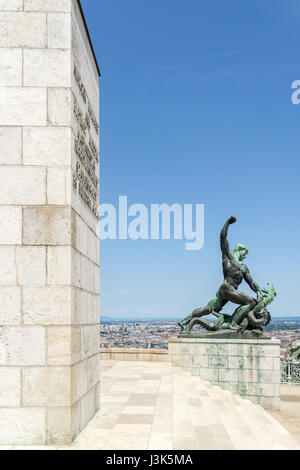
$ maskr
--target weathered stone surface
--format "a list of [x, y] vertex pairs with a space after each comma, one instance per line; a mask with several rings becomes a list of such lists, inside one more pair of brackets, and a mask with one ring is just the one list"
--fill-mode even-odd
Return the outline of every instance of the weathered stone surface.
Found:
[[9, 325], [19, 325], [21, 321], [21, 289], [18, 287], [14, 287], [0, 286], [0, 323], [2, 326]]
[[27, 11], [43, 11], [66, 12], [70, 12], [71, 10], [71, 1], [73, 0], [24, 0], [24, 10]]
[[71, 388], [70, 375], [70, 367], [49, 367], [29, 367], [24, 369], [22, 375], [22, 400], [24, 406], [70, 406], [70, 392]]
[[34, 408], [0, 408], [1, 436], [1, 443], [6, 444], [11, 444], [28, 445], [32, 444], [41, 445], [46, 443], [46, 409], [42, 408]]
[[45, 168], [10, 167], [6, 166], [1, 168], [0, 177], [0, 185], [1, 189], [0, 196], [0, 204], [8, 205], [11, 204], [19, 205], [40, 204], [44, 204], [46, 199], [45, 174]]
[[72, 440], [71, 423], [71, 407], [65, 408], [52, 408], [47, 408], [47, 441], [49, 445], [54, 444], [70, 444]]
[[37, 247], [21, 246], [23, 247], [16, 247], [17, 281], [19, 285], [46, 285], [46, 247]]
[[17, 165], [22, 163], [22, 127], [0, 127], [0, 165]]
[[1, 261], [0, 266], [0, 286], [7, 286], [16, 285], [17, 281], [16, 275], [15, 254], [15, 247], [0, 246], [0, 257]]
[[1, 104], [0, 111], [0, 126], [42, 126], [47, 124], [47, 97], [45, 88], [34, 88], [29, 87], [25, 88], [17, 87], [0, 88], [0, 100]]
[[0, 11], [6, 11], [4, 10], [11, 11], [22, 11], [23, 7], [23, 0], [0, 0]]
[[25, 165], [65, 166], [70, 165], [71, 143], [71, 130], [67, 127], [34, 127], [30, 128], [24, 128], [23, 139], [23, 161]]
[[21, 402], [21, 368], [0, 367], [0, 407], [9, 407], [20, 406]]
[[0, 244], [5, 245], [17, 245], [22, 243], [22, 208], [18, 207], [0, 206]]
[[48, 88], [48, 115], [49, 125], [54, 126], [71, 126], [72, 94], [70, 88]]
[[24, 85], [30, 87], [71, 87], [71, 54], [69, 50], [49, 49], [25, 49], [23, 62], [24, 66]]
[[47, 168], [47, 200], [49, 204], [58, 205], [65, 205], [70, 204], [71, 198], [71, 168]]
[[22, 86], [22, 49], [16, 49], [2, 48], [0, 51], [0, 86]]
[[71, 213], [69, 207], [45, 206], [41, 207], [37, 206], [33, 207], [24, 208], [23, 219], [23, 243], [26, 245], [71, 245]]
[[46, 47], [46, 13], [12, 12], [1, 12], [0, 14], [0, 47], [27, 48], [42, 48]]
[[47, 39], [49, 48], [70, 49], [71, 45], [71, 18], [69, 14], [63, 13], [49, 13], [47, 19]]
[[72, 326], [65, 326], [52, 326], [47, 328], [47, 363], [50, 365], [70, 365], [72, 362]]
[[23, 292], [23, 317], [25, 325], [71, 325], [72, 321], [72, 287], [24, 287]]
[[29, 327], [21, 326], [19, 327], [4, 327], [0, 328], [0, 365], [9, 366], [45, 365], [46, 351], [45, 329], [41, 327]]
[[81, 401], [81, 428], [83, 429], [86, 425], [91, 419], [95, 413], [96, 412], [95, 393], [94, 389], [93, 389], [83, 397]]
[[251, 339], [211, 339], [191, 336], [187, 338], [173, 338], [169, 340], [169, 352], [172, 364], [191, 371], [193, 375], [200, 376], [203, 380], [208, 380], [235, 394], [239, 394], [248, 398], [254, 403], [259, 403], [266, 407], [278, 406], [279, 400], [279, 387], [280, 381], [279, 360], [280, 342], [275, 340]]
[[68, 246], [61, 246], [53, 247], [49, 246], [47, 250], [47, 263], [48, 271], [47, 269], [48, 278], [47, 280], [50, 285], [71, 285], [72, 267], [71, 263], [72, 255], [72, 248]]

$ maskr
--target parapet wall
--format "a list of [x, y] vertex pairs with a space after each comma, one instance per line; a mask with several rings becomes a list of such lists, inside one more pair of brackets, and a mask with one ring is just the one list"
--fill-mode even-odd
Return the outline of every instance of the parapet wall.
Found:
[[167, 350], [153, 349], [133, 349], [111, 348], [102, 348], [100, 352], [101, 360], [129, 361], [138, 361], [161, 362], [169, 362], [170, 358]]
[[179, 366], [195, 375], [233, 393], [245, 397], [267, 409], [280, 409], [280, 340], [246, 339], [208, 339], [192, 337], [189, 338], [170, 338], [169, 343], [169, 352], [171, 361], [174, 366]]

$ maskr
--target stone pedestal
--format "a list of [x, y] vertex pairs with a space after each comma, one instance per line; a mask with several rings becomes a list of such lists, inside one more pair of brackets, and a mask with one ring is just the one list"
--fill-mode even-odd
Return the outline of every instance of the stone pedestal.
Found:
[[234, 394], [238, 394], [270, 410], [280, 408], [280, 340], [252, 339], [219, 339], [199, 338], [200, 334], [197, 338], [192, 336], [188, 338], [170, 338], [169, 343], [169, 352], [171, 361], [174, 366], [178, 366], [201, 378], [230, 391]]
[[99, 109], [99, 73], [79, 2], [75, 0], [14, 0], [0, 3], [0, 276], [0, 444], [46, 444], [69, 443], [85, 426], [99, 407], [99, 318], [99, 239], [98, 235]]

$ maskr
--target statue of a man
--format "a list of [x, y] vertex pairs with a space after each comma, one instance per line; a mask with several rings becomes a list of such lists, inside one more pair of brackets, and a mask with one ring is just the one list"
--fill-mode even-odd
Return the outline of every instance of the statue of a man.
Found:
[[[226, 222], [221, 232], [220, 239], [222, 254], [222, 260], [224, 280], [217, 293], [219, 301], [223, 308], [228, 301], [243, 306], [239, 311], [239, 313], [231, 324], [232, 328], [238, 325], [256, 305], [260, 300], [263, 294], [262, 291], [256, 282], [251, 277], [248, 267], [240, 262], [244, 260], [248, 253], [248, 249], [244, 246], [239, 244], [235, 247], [233, 253], [231, 252], [227, 238], [229, 225], [235, 223], [237, 219], [232, 216]], [[241, 284], [244, 279], [251, 289], [258, 294], [257, 300], [242, 292], [238, 291], [238, 286]]]
[[[228, 323], [228, 328], [236, 330], [244, 319], [262, 299], [263, 293], [259, 286], [251, 277], [248, 267], [240, 262], [244, 260], [248, 253], [248, 249], [243, 245], [239, 244], [234, 248], [233, 252], [231, 252], [227, 238], [229, 225], [235, 223], [237, 219], [232, 216], [226, 222], [221, 232], [220, 239], [224, 280], [217, 293], [215, 298], [210, 301], [206, 306], [195, 310], [183, 320], [179, 324], [183, 331], [190, 331], [195, 324], [199, 323], [205, 326], [205, 320], [197, 321], [204, 316], [211, 314], [215, 315], [219, 319], [213, 324], [212, 328], [216, 330], [224, 326], [225, 316], [220, 313], [223, 308], [229, 301], [241, 306], [234, 314]], [[257, 300], [242, 292], [238, 291], [238, 287], [244, 279], [253, 291], [257, 293]], [[208, 322], [210, 326], [212, 322]]]

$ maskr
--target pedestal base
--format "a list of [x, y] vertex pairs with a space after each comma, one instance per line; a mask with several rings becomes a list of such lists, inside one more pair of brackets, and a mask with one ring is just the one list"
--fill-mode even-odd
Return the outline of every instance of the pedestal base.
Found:
[[201, 378], [241, 396], [245, 397], [267, 409], [280, 409], [280, 340], [254, 339], [227, 339], [205, 338], [198, 336], [171, 338], [169, 342], [169, 352], [172, 364], [182, 368]]

